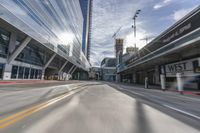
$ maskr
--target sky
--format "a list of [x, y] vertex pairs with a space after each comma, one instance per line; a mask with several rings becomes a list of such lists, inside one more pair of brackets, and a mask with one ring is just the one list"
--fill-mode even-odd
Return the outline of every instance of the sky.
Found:
[[[114, 42], [114, 38], [112, 38], [113, 34], [121, 27], [122, 27], [118, 33], [116, 37], [124, 39], [124, 52], [126, 47], [133, 46], [136, 41], [137, 47], [141, 48], [147, 44], [144, 38], [149, 38], [148, 42], [160, 34], [196, 7], [200, 4], [200, 0], [93, 0], [93, 8], [92, 25], [91, 50], [90, 61], [93, 66], [100, 66], [101, 61], [106, 57], [114, 57], [115, 55]], [[135, 13], [139, 8], [141, 11], [137, 18], [136, 24], [137, 26], [137, 36], [135, 40], [134, 38], [132, 25], [133, 23], [133, 17]]]

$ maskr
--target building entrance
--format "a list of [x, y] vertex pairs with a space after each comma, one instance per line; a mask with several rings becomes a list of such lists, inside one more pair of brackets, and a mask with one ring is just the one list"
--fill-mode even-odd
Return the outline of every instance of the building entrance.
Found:
[[3, 74], [4, 64], [1, 64], [0, 62], [0, 79], [2, 79], [3, 78]]

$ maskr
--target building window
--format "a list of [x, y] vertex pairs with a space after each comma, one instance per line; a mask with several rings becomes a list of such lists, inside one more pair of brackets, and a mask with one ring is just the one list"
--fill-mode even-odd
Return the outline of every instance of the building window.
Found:
[[[11, 78], [14, 79], [40, 79], [42, 76], [42, 70], [30, 68], [19, 66], [13, 66], [12, 69], [12, 73]], [[1, 63], [0, 65], [0, 73], [1, 71]]]
[[12, 69], [11, 79], [16, 79], [17, 78], [18, 70], [18, 66], [13, 66]]
[[19, 67], [18, 78], [19, 79], [23, 79], [24, 71], [24, 67]]
[[30, 75], [30, 79], [34, 79], [34, 78], [35, 74], [34, 76], [35, 70], [36, 69], [31, 69]]
[[6, 58], [8, 53], [8, 46], [10, 38], [10, 33], [0, 28], [0, 57]]
[[42, 70], [38, 70], [38, 79], [41, 79], [42, 77]]
[[1, 64], [0, 62], [0, 79], [2, 79], [3, 78], [3, 74], [4, 64]]
[[35, 72], [34, 76], [35, 74], [35, 79], [38, 79], [38, 70], [36, 68]]
[[29, 43], [28, 46], [25, 47], [22, 51], [17, 57], [16, 60], [19, 61], [35, 65], [42, 66], [44, 65], [45, 59], [47, 55], [46, 56], [46, 52], [43, 51], [45, 50], [40, 49], [36, 46], [33, 45], [35, 44]]
[[30, 68], [25, 68], [24, 77], [24, 79], [28, 79], [29, 78], [29, 74]]

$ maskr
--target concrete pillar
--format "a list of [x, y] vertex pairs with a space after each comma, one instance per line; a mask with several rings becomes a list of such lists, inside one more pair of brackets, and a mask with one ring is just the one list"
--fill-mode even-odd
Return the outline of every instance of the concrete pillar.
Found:
[[159, 66], [155, 66], [155, 84], [158, 85], [160, 84], [159, 78], [160, 76]]
[[80, 79], [80, 72], [79, 71], [77, 76], [79, 81]]
[[[116, 82], [118, 82], [118, 84], [121, 80], [120, 74], [117, 74], [116, 77]], [[98, 78], [98, 80], [99, 80], [99, 79]]]
[[42, 75], [41, 80], [44, 80], [45, 74], [45, 70], [53, 60], [55, 58], [56, 54], [55, 52], [44, 66], [42, 71]]
[[181, 93], [179, 94], [183, 94], [183, 87], [184, 83], [183, 78], [181, 73], [177, 73], [176, 75], [177, 81], [177, 85], [178, 91]]
[[148, 89], [149, 88], [148, 83], [148, 77], [145, 77], [145, 89]]
[[45, 69], [42, 70], [42, 75], [41, 80], [44, 80], [45, 74]]
[[24, 39], [24, 40], [16, 50], [15, 48], [15, 50], [8, 58], [8, 64], [10, 64], [13, 60], [14, 62], [14, 60], [22, 51], [27, 45], [31, 40], [31, 36], [30, 38], [29, 36]]
[[16, 47], [17, 34], [15, 32], [11, 32], [9, 43], [8, 52], [9, 54], [7, 55], [11, 55], [14, 51]]
[[62, 72], [65, 66], [67, 65], [68, 61], [65, 61], [65, 62], [61, 67], [58, 72], [59, 80], [62, 80], [63, 78], [63, 73]]
[[166, 89], [166, 82], [165, 75], [163, 74], [160, 75], [161, 84], [161, 88], [164, 92]]
[[53, 60], [55, 58], [56, 54], [55, 52], [52, 56], [44, 66], [44, 69], [46, 69]]
[[73, 65], [68, 72], [69, 75], [73, 69], [75, 66], [76, 65]]
[[133, 83], [136, 84], [136, 73], [133, 73], [132, 77], [133, 79]]
[[12, 65], [10, 64], [5, 64], [3, 76], [3, 80], [10, 80], [11, 78], [12, 69]]
[[72, 76], [73, 74], [77, 68], [76, 65], [75, 67], [71, 73]]
[[[15, 32], [11, 32], [9, 43], [8, 50], [8, 59], [10, 54], [11, 56], [14, 51], [16, 47], [17, 34]], [[3, 75], [2, 79], [5, 80], [10, 80], [11, 79], [12, 69], [12, 65], [10, 64], [5, 64], [4, 68]]]

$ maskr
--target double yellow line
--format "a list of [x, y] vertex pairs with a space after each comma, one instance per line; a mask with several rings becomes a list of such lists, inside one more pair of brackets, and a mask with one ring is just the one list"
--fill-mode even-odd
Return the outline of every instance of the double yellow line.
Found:
[[59, 101], [76, 93], [82, 90], [83, 89], [81, 89], [77, 90], [71, 91], [66, 94], [64, 94], [55, 98], [52, 99], [43, 103], [36, 105], [24, 110], [12, 115], [2, 119], [0, 119], [0, 129], [2, 129], [12, 124], [13, 124], [18, 121], [26, 117], [31, 115], [32, 114], [41, 110]]

